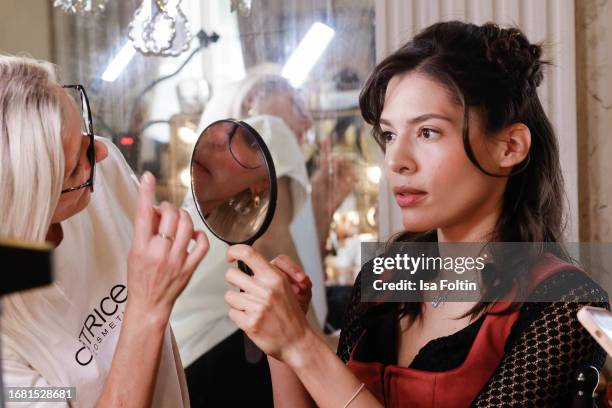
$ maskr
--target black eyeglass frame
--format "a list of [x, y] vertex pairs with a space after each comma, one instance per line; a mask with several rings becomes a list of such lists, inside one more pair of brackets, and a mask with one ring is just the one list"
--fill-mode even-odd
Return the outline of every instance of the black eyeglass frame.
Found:
[[[235, 123], [234, 122], [234, 126], [233, 126], [228, 138], [228, 145], [230, 153], [234, 160], [242, 167], [249, 170], [254, 170], [264, 166], [264, 163], [261, 164], [256, 166], [250, 166], [246, 165], [243, 163], [241, 161], [234, 152], [232, 148], [232, 143], [235, 136], [241, 124]], [[264, 161], [265, 163], [265, 158]]]
[[[90, 176], [87, 181], [81, 184], [61, 191], [62, 194], [89, 187], [92, 193], [94, 190], [95, 162], [95, 151], [94, 136], [91, 111], [87, 95], [83, 86], [79, 84], [73, 85], [62, 85], [63, 88], [78, 90], [80, 94], [82, 103], [84, 101], [87, 112], [87, 124], [86, 135], [89, 139], [89, 145], [87, 151], [87, 155], [90, 165]], [[83, 109], [83, 103], [79, 109]]]

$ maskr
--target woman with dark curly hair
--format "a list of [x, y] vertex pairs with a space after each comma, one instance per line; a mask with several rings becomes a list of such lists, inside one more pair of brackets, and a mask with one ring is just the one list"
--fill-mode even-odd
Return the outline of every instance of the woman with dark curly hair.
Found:
[[[530, 43], [520, 30], [487, 24], [481, 26], [454, 21], [433, 24], [376, 66], [359, 97], [362, 114], [385, 153], [386, 176], [401, 209], [404, 231], [395, 241], [447, 243], [474, 243], [511, 242], [552, 244], [535, 246], [526, 268], [513, 269], [496, 260], [482, 277], [485, 294], [495, 293], [496, 297], [472, 302], [428, 301], [423, 297], [420, 302], [361, 304], [361, 279], [357, 279], [336, 358], [313, 333], [300, 312], [303, 302], [298, 269], [286, 258], [269, 263], [248, 247], [230, 247], [228, 258], [244, 260], [254, 271], [253, 277], [229, 269], [226, 279], [245, 292], [227, 292], [226, 299], [231, 307], [230, 316], [269, 356], [277, 406], [366, 407], [380, 406], [405, 407], [527, 406], [558, 407], [567, 403], [574, 373], [580, 365], [603, 366], [605, 353], [579, 324], [575, 315], [581, 303], [608, 307], [606, 293], [573, 263], [563, 246], [564, 192], [557, 139], [535, 91], [543, 79], [542, 47]], [[509, 296], [522, 286], [527, 302]]]

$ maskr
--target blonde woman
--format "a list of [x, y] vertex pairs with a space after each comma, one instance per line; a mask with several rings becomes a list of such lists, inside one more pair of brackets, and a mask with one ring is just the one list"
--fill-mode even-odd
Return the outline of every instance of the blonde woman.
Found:
[[[209, 247], [204, 232], [195, 231], [188, 215], [166, 203], [153, 207], [155, 180], [151, 174], [144, 174], [139, 188], [133, 174], [118, 150], [108, 141], [94, 137], [88, 100], [83, 86], [59, 86], [50, 64], [30, 59], [0, 55], [0, 237], [52, 242], [54, 246], [55, 278], [52, 286], [16, 294], [3, 299], [2, 328], [2, 370], [5, 387], [76, 387], [76, 398], [54, 406], [105, 407], [189, 407], [182, 367], [168, 323], [171, 308]], [[188, 246], [193, 239], [193, 248], [188, 252]]]

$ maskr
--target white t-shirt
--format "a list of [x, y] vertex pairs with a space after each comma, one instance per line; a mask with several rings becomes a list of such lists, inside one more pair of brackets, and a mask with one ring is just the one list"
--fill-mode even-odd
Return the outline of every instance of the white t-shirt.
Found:
[[[238, 329], [228, 316], [228, 307], [224, 300], [224, 294], [230, 287], [225, 280], [225, 273], [230, 265], [225, 260], [227, 245], [212, 234], [207, 233], [210, 243], [209, 252], [196, 270], [190, 282], [175, 304], [171, 318], [171, 324], [178, 343], [183, 363], [186, 367]], [[316, 230], [311, 208], [306, 208], [305, 204], [310, 202], [308, 196], [309, 184], [302, 154], [296, 139], [292, 132], [280, 118], [267, 115], [263, 115], [244, 120], [249, 124], [262, 136], [273, 158], [277, 178], [289, 176], [293, 210], [292, 220], [304, 223], [301, 228], [293, 228], [293, 221], [291, 227], [291, 233], [303, 265], [313, 281], [313, 305], [318, 318], [323, 319], [327, 310]], [[197, 211], [191, 192], [185, 198], [184, 206], [193, 219], [194, 227], [208, 231]], [[313, 249], [317, 252], [313, 255], [308, 249]]]
[[271, 153], [275, 167], [277, 178], [289, 177], [291, 181], [290, 188], [293, 204], [293, 216], [290, 226], [290, 233], [302, 265], [312, 282], [312, 297], [311, 304], [321, 328], [324, 324], [328, 312], [322, 262], [310, 192], [310, 185], [302, 152], [295, 135], [280, 117], [262, 115], [243, 120], [259, 132]]
[[[3, 299], [1, 327], [2, 341], [2, 368], [5, 387], [42, 386], [76, 387], [76, 400], [69, 404], [74, 407], [93, 407], [98, 399], [109, 371], [121, 328], [127, 297], [127, 258], [131, 245], [138, 192], [135, 177], [118, 149], [106, 139], [100, 139], [108, 147], [109, 157], [97, 164], [95, 186], [90, 204], [82, 211], [61, 223], [64, 234], [63, 240], [53, 252], [54, 262], [54, 283], [50, 286], [15, 294]], [[163, 347], [152, 407], [187, 407], [189, 403], [184, 373], [169, 325], [164, 334]], [[15, 407], [65, 407], [66, 403], [15, 403]]]

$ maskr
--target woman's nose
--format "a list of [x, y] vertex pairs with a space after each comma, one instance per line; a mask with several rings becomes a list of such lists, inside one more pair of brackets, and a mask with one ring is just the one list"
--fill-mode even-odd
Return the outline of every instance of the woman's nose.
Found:
[[413, 149], [406, 137], [397, 136], [394, 142], [386, 146], [385, 157], [385, 163], [389, 171], [399, 174], [407, 174], [414, 173], [417, 169], [417, 164], [413, 154]]
[[[95, 152], [95, 162], [97, 163], [105, 159], [108, 155], [108, 149], [104, 143], [96, 140], [94, 140]], [[85, 171], [89, 171], [91, 166], [88, 156], [87, 150], [85, 150], [86, 153], [81, 155], [81, 158]], [[89, 146], [89, 139], [88, 141], [82, 145], [87, 149]]]
[[98, 141], [94, 141], [95, 149], [95, 162], [97, 163], [105, 159], [108, 155], [108, 149], [104, 143]]

